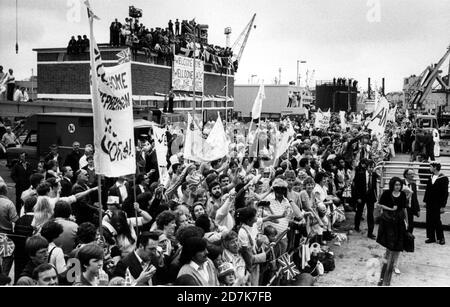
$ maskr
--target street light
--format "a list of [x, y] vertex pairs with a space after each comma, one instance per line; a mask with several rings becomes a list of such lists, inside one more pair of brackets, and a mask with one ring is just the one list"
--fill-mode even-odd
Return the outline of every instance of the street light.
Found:
[[300, 64], [304, 64], [308, 63], [304, 60], [297, 60], [297, 86], [300, 86], [299, 68], [299, 64], [302, 63]]

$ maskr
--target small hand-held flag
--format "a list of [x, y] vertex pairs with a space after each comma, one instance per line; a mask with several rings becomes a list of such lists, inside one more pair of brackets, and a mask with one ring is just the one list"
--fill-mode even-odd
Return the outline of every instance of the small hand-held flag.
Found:
[[282, 271], [286, 276], [288, 280], [291, 280], [295, 278], [295, 276], [299, 275], [300, 273], [295, 264], [292, 262], [291, 257], [288, 253], [284, 253], [277, 261], [281, 265]]
[[12, 256], [14, 251], [15, 247], [14, 243], [5, 235], [4, 234], [0, 234], [0, 257], [8, 257]]

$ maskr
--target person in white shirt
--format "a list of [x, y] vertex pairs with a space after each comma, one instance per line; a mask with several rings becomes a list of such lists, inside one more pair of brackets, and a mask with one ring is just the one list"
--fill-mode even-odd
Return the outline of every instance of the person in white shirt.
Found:
[[48, 263], [52, 264], [56, 269], [57, 273], [60, 274], [66, 271], [66, 263], [63, 250], [54, 243], [54, 240], [58, 238], [63, 232], [63, 226], [58, 223], [54, 221], [47, 221], [42, 227], [40, 234], [49, 242], [48, 251]]
[[94, 152], [94, 149], [92, 145], [91, 144], [87, 144], [85, 147], [84, 154], [80, 159], [79, 161], [79, 165], [80, 169], [88, 165], [87, 158], [88, 156], [92, 156]]

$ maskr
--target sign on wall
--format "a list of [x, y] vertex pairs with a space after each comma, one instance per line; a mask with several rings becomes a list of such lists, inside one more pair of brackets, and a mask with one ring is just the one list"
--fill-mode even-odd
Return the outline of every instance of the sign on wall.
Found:
[[[193, 90], [194, 68], [193, 63], [194, 63], [194, 59], [186, 57], [174, 55], [174, 61], [172, 75], [172, 84], [173, 90], [178, 91], [187, 91], [192, 92]], [[196, 83], [195, 90], [197, 92], [203, 92], [204, 78], [204, 65], [203, 61], [199, 60], [195, 60], [195, 85]]]

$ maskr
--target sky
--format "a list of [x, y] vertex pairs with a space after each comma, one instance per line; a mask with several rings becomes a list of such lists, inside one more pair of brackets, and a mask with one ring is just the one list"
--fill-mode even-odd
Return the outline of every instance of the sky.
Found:
[[[129, 4], [144, 10], [142, 21], [147, 27], [166, 27], [169, 19], [195, 19], [199, 23], [209, 25], [209, 43], [225, 46], [224, 28], [232, 27], [231, 44], [235, 41], [256, 12], [255, 28], [252, 29], [236, 76], [236, 84], [248, 84], [251, 75], [255, 75], [253, 81], [272, 85], [281, 68], [281, 84], [296, 80], [297, 61], [307, 61], [299, 66], [303, 83], [307, 70], [315, 71], [314, 80], [331, 80], [335, 77], [344, 77], [359, 80], [359, 84], [366, 87], [368, 76], [379, 86], [383, 76], [386, 80], [386, 92], [402, 90], [403, 78], [414, 74], [418, 75], [430, 64], [438, 62], [450, 44], [450, 0], [206, 0], [132, 0], [90, 0], [93, 10], [102, 20], [95, 21], [94, 34], [98, 43], [109, 42], [109, 26], [115, 17], [122, 21], [128, 14]], [[16, 0], [0, 0], [0, 64], [6, 69], [13, 67], [17, 80], [28, 78], [33, 68], [36, 74], [36, 53], [31, 49], [38, 48], [66, 47], [71, 35], [89, 34], [86, 10], [82, 0], [18, 0], [18, 26], [19, 54], [15, 53]], [[442, 69], [448, 72], [448, 61]]]

